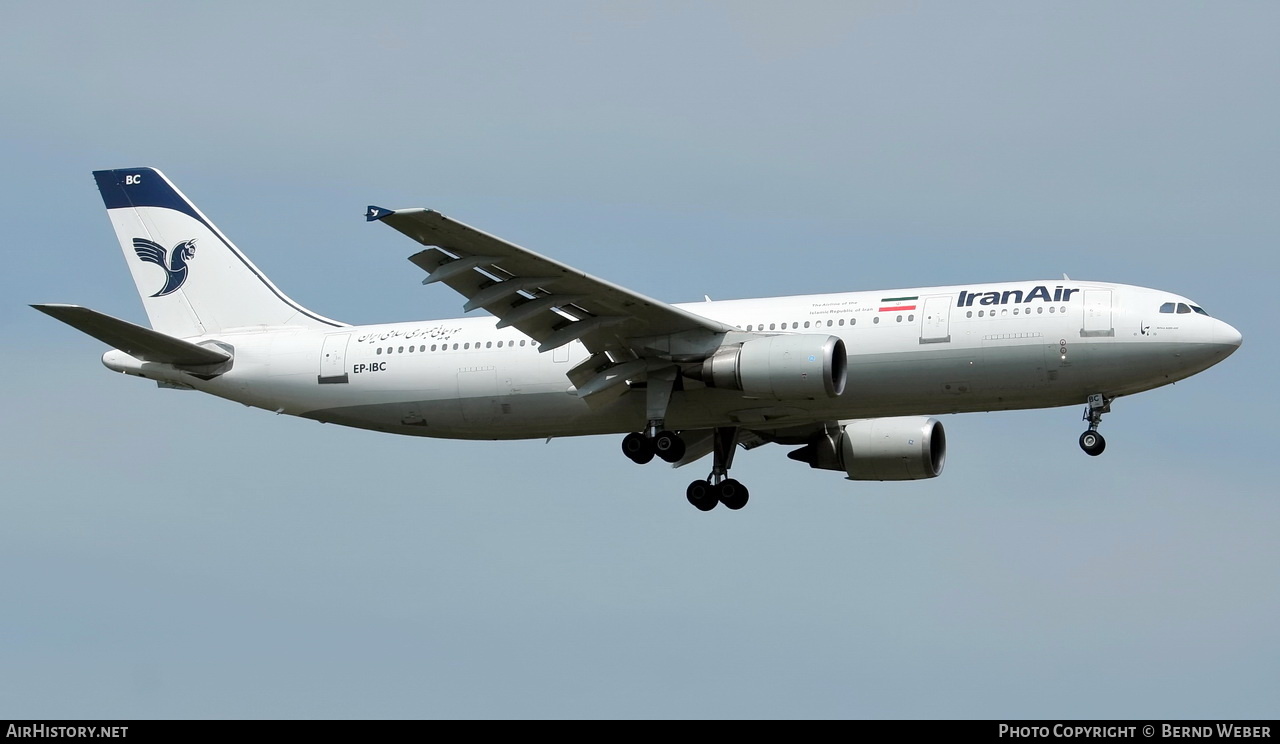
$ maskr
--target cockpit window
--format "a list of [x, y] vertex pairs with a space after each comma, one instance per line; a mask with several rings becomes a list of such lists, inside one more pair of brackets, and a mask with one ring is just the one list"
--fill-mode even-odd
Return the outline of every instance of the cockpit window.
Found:
[[1196, 313], [1209, 317], [1209, 314], [1201, 307], [1184, 303], [1167, 302], [1160, 305], [1159, 313], [1170, 313], [1185, 314]]

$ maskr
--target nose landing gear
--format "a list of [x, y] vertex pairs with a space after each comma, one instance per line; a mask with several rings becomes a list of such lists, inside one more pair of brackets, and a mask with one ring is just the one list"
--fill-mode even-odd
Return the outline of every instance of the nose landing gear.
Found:
[[1103, 414], [1110, 412], [1110, 399], [1099, 393], [1088, 396], [1088, 404], [1084, 413], [1084, 420], [1089, 421], [1089, 429], [1079, 437], [1079, 445], [1085, 453], [1091, 456], [1098, 456], [1104, 451], [1106, 443], [1102, 435], [1097, 431]]

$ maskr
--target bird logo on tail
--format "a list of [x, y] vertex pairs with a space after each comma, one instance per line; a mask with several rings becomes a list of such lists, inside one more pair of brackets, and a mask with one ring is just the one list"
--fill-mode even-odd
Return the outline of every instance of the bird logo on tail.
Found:
[[188, 277], [188, 262], [195, 256], [195, 239], [186, 240], [175, 245], [171, 253], [160, 244], [145, 238], [133, 238], [134, 249], [141, 261], [157, 264], [166, 271], [166, 281], [162, 288], [150, 297], [159, 297], [171, 294], [179, 289]]

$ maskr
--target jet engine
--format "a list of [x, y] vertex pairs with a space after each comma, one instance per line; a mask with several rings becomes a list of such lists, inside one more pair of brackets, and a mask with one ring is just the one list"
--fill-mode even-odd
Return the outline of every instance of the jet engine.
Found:
[[717, 349], [693, 374], [709, 387], [742, 391], [752, 397], [782, 400], [814, 399], [839, 396], [844, 391], [847, 375], [847, 357], [844, 342], [836, 336], [809, 334], [771, 336], [749, 340], [740, 345]]
[[845, 471], [849, 480], [910, 480], [937, 477], [943, 469], [946, 447], [944, 428], [938, 419], [927, 417], [891, 417], [840, 422], [838, 427], [819, 433], [805, 446], [788, 454], [789, 458], [808, 463], [813, 468]]

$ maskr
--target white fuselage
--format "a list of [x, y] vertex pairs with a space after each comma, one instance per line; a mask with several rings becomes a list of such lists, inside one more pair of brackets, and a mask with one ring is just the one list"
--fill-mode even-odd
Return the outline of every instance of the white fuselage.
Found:
[[[1096, 392], [1113, 397], [1155, 388], [1190, 376], [1224, 359], [1240, 344], [1240, 334], [1228, 324], [1199, 312], [1176, 310], [1194, 303], [1166, 292], [1125, 285], [1067, 280], [1015, 282], [693, 303], [677, 307], [757, 334], [831, 334], [844, 340], [848, 354], [848, 383], [841, 396], [808, 400], [764, 400], [682, 379], [666, 422], [673, 430], [702, 429], [738, 423], [782, 428], [824, 421], [1077, 405]], [[578, 341], [545, 353], [515, 328], [497, 329], [491, 316], [311, 330], [280, 328], [225, 332], [192, 341], [216, 341], [233, 349], [234, 366], [226, 373], [207, 381], [113, 351], [103, 359], [113, 369], [203, 391], [257, 407], [343, 425], [418, 436], [473, 439], [515, 439], [631, 432], [645, 427], [645, 395], [623, 395], [594, 408], [577, 395], [566, 373], [588, 355]]]

